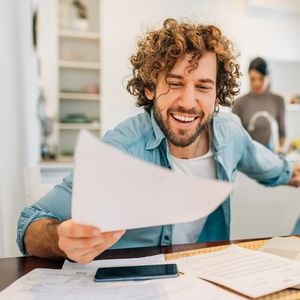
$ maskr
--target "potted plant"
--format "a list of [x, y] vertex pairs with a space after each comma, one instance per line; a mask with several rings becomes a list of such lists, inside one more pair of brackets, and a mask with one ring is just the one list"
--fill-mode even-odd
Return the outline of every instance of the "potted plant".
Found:
[[74, 0], [72, 3], [73, 6], [75, 10], [75, 17], [72, 24], [74, 29], [84, 31], [88, 30], [89, 26], [87, 9], [86, 5], [83, 4], [82, 1], [78, 0]]

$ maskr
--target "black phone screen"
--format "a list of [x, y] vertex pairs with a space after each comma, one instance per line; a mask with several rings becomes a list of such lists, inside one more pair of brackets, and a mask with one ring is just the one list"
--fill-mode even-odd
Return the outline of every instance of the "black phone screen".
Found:
[[114, 281], [135, 280], [139, 280], [160, 278], [164, 278], [177, 277], [178, 275], [177, 264], [162, 264], [160, 265], [149, 265], [137, 266], [117, 267], [99, 268], [95, 275], [95, 281]]

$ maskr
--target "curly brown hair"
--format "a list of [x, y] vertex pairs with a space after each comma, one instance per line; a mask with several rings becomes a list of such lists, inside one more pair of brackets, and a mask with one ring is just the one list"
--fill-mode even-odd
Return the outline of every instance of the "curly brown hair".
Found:
[[128, 92], [137, 97], [136, 106], [143, 107], [147, 112], [153, 107], [153, 101], [147, 99], [145, 92], [145, 88], [154, 91], [156, 86], [159, 74], [166, 73], [171, 70], [179, 57], [187, 53], [193, 54], [189, 62], [192, 70], [197, 68], [199, 60], [204, 53], [208, 51], [215, 53], [217, 58], [217, 95], [220, 105], [231, 107], [233, 98], [240, 92], [238, 79], [241, 75], [239, 65], [236, 60], [237, 56], [234, 52], [232, 43], [222, 34], [220, 29], [213, 25], [196, 24], [180, 22], [169, 18], [164, 21], [162, 29], [147, 33], [145, 37], [140, 39], [137, 44], [137, 52], [131, 56], [130, 61], [133, 67], [132, 72], [132, 78], [128, 81], [127, 88]]

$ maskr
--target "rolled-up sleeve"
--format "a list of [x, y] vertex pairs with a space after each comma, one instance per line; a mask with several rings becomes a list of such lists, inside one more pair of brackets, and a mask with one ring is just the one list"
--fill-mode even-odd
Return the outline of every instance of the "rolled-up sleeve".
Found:
[[72, 187], [73, 173], [64, 178], [61, 184], [57, 185], [48, 193], [44, 196], [38, 201], [32, 205], [23, 209], [19, 218], [18, 224], [17, 235], [17, 243], [19, 248], [23, 255], [28, 255], [24, 243], [24, 237], [27, 229], [30, 224], [35, 221], [48, 218], [54, 219], [59, 221], [63, 221], [71, 218], [71, 207]]
[[267, 186], [271, 186], [286, 185], [290, 179], [292, 175], [292, 168], [290, 163], [283, 157], [279, 156], [257, 142], [252, 140], [247, 132], [243, 129], [241, 129], [244, 137], [243, 149], [241, 158], [238, 165], [238, 169], [250, 177]]

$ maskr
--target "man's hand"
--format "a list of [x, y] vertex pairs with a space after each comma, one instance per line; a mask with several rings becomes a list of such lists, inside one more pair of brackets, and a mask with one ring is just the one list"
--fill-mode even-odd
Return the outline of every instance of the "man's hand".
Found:
[[58, 234], [58, 245], [61, 250], [63, 250], [67, 257], [81, 264], [89, 263], [97, 256], [109, 248], [119, 240], [126, 231], [120, 231], [108, 232], [102, 233], [100, 229], [96, 227], [92, 226], [77, 224], [71, 219], [63, 222], [59, 225], [57, 230]]
[[300, 165], [295, 165], [293, 168], [293, 173], [291, 178], [289, 182], [288, 181], [288, 185], [294, 186], [296, 187], [300, 187]]

